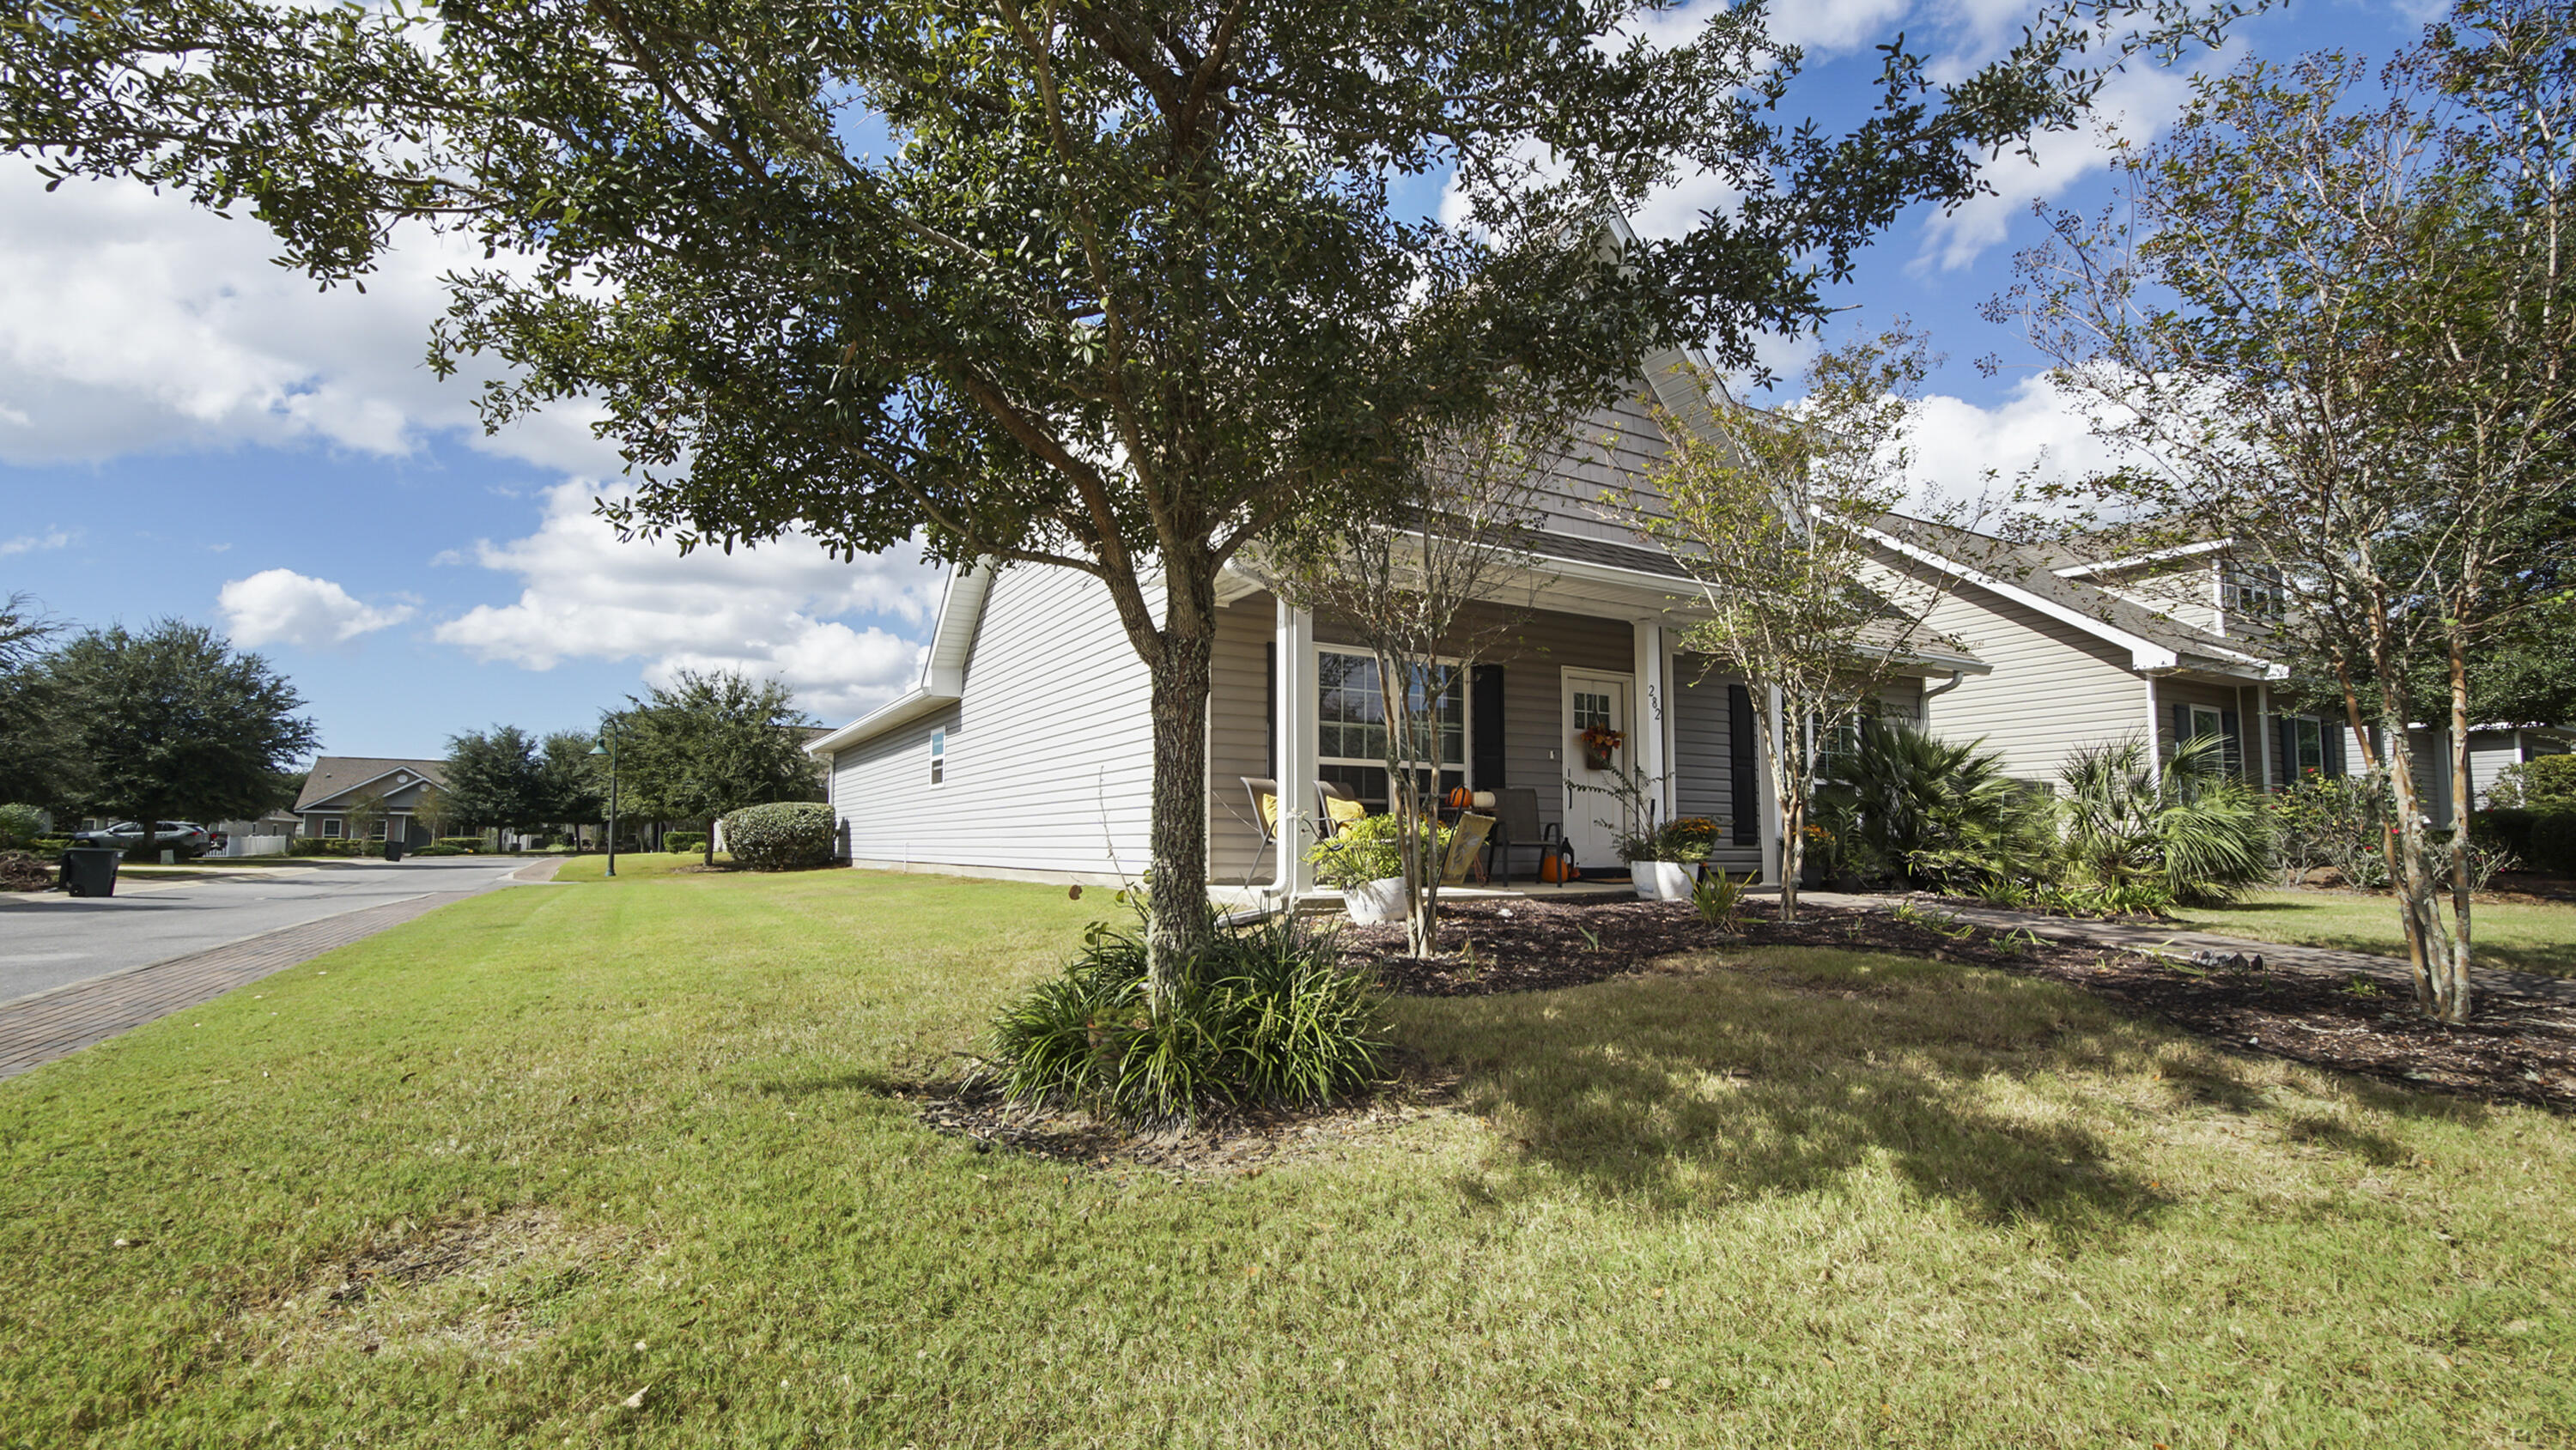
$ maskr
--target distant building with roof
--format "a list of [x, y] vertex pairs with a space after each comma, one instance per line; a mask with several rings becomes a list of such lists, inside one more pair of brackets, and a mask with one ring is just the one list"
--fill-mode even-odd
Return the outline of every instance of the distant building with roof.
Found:
[[298, 834], [332, 840], [353, 836], [378, 841], [393, 839], [415, 848], [431, 843], [435, 829], [433, 793], [444, 784], [444, 761], [421, 759], [319, 756], [292, 810], [300, 823]]

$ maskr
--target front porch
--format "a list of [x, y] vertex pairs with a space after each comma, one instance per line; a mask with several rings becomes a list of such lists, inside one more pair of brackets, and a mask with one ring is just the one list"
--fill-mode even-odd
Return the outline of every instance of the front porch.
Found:
[[[1453, 706], [1441, 715], [1440, 785], [1482, 791], [1530, 790], [1542, 826], [1563, 834], [1586, 878], [1562, 887], [1534, 884], [1537, 852], [1512, 851], [1513, 888], [1449, 888], [1443, 893], [1634, 895], [1616, 851], [1615, 801], [1595, 792], [1630, 770], [1646, 778], [1658, 817], [1704, 816], [1720, 824], [1716, 863], [1736, 873], [1767, 873], [1776, 833], [1763, 806], [1750, 694], [1672, 647], [1686, 620], [1675, 604], [1680, 579], [1644, 568], [1645, 552], [1604, 544], [1597, 551], [1623, 562], [1549, 561], [1564, 571], [1531, 583], [1527, 607], [1474, 621], [1473, 632], [1487, 641], [1461, 668]], [[1247, 579], [1222, 600], [1210, 716], [1210, 876], [1221, 894], [1274, 908], [1283, 894], [1338, 910], [1340, 894], [1319, 889], [1304, 855], [1316, 839], [1316, 782], [1329, 781], [1383, 808], [1383, 713], [1374, 666], [1347, 625], [1294, 608]], [[1266, 840], [1246, 780], [1278, 781], [1283, 799], [1280, 829]], [[1602, 769], [1585, 760], [1576, 737], [1585, 724], [1604, 724], [1623, 738]]]

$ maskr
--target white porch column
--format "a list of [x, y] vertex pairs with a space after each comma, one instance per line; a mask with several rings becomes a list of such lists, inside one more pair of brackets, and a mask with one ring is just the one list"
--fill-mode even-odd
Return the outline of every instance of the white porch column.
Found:
[[1313, 887], [1313, 868], [1303, 857], [1316, 836], [1310, 822], [1316, 773], [1316, 687], [1312, 614], [1281, 599], [1276, 604], [1274, 714], [1279, 735], [1275, 748], [1281, 795], [1274, 880], [1285, 905]]
[[[1777, 799], [1770, 783], [1770, 754], [1762, 732], [1756, 731], [1755, 789], [1760, 811], [1762, 856], [1764, 884], [1778, 886], [1783, 881], [1782, 821]], [[1782, 695], [1777, 686], [1767, 687], [1764, 706], [1770, 723], [1769, 740], [1785, 739]]]
[[1651, 796], [1660, 820], [1670, 820], [1673, 812], [1670, 741], [1672, 724], [1667, 676], [1665, 633], [1658, 620], [1640, 619], [1634, 622], [1633, 680], [1636, 695], [1632, 734], [1636, 745], [1632, 759], [1652, 784]]

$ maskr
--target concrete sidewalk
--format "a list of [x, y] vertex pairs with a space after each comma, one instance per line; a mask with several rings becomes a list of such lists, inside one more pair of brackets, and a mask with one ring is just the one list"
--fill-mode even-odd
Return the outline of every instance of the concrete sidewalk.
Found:
[[[1935, 900], [1811, 891], [1799, 893], [1802, 904], [1888, 912], [1909, 901], [1919, 910], [1944, 914], [1963, 922], [2002, 931], [2026, 930], [2043, 939], [2104, 946], [2180, 958], [2202, 950], [2225, 954], [2260, 954], [2268, 966], [2370, 976], [2412, 990], [2412, 971], [2405, 961], [2372, 954], [2251, 940], [2153, 923], [2090, 920]], [[2511, 995], [2562, 1003], [2576, 1003], [2576, 981], [2494, 968], [2470, 968], [2472, 993]]]

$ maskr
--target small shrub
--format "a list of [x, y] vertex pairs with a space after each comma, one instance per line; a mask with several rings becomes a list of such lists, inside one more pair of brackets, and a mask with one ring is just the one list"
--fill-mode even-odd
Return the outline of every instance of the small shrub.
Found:
[[2349, 886], [2381, 887], [2388, 881], [2384, 847], [2390, 814], [2386, 794], [2365, 777], [2327, 777], [2311, 775], [2270, 797], [2278, 861], [2285, 885], [2302, 885], [2309, 873], [2321, 867], [2332, 868]]
[[2488, 805], [2498, 808], [2519, 808], [2539, 812], [2576, 812], [2576, 754], [2560, 754], [2541, 757], [2505, 767], [2487, 793]]
[[707, 833], [696, 831], [675, 831], [664, 834], [661, 844], [664, 851], [672, 853], [703, 852], [707, 844]]
[[28, 848], [38, 854], [50, 858], [55, 858], [72, 846], [72, 840], [69, 835], [39, 835], [29, 843]]
[[411, 850], [408, 854], [418, 857], [443, 857], [472, 854], [455, 847], [437, 844], [427, 846]]
[[57, 877], [55, 865], [44, 858], [24, 850], [0, 850], [0, 891], [24, 892], [47, 890], [55, 884]]
[[780, 802], [742, 808], [723, 816], [724, 835], [734, 862], [755, 871], [778, 871], [830, 865], [836, 825], [829, 805], [817, 802]]
[[433, 844], [438, 847], [450, 848], [454, 853], [463, 854], [477, 853], [483, 849], [484, 841], [481, 836], [437, 837]]
[[2145, 738], [2134, 735], [2122, 743], [2079, 748], [2059, 772], [2068, 789], [2064, 805], [2067, 856], [2073, 875], [2113, 896], [2142, 901], [2160, 894], [2165, 903], [2221, 901], [2270, 872], [2274, 858], [2275, 821], [2270, 808], [2244, 784], [2220, 772], [2221, 738], [2207, 737], [2179, 744], [2160, 762]]
[[369, 843], [347, 838], [299, 837], [289, 838], [288, 851], [289, 857], [356, 857], [378, 843]]
[[1721, 869], [1703, 874], [1693, 885], [1691, 898], [1695, 909], [1705, 922], [1731, 935], [1739, 931], [1741, 913], [1747, 888], [1757, 880], [1758, 873], [1750, 869], [1739, 881]]
[[2537, 814], [2530, 829], [2528, 854], [2523, 858], [2535, 869], [2556, 874], [2576, 876], [2576, 809]]
[[0, 805], [0, 850], [25, 851], [47, 830], [47, 816], [33, 805], [8, 803]]
[[1160, 1013], [1149, 1010], [1145, 949], [1140, 935], [1095, 922], [1081, 952], [1064, 970], [1007, 1007], [993, 1025], [992, 1048], [1004, 1090], [1014, 1102], [1069, 1102], [1110, 1118], [1141, 1124], [1189, 1121], [1211, 1107], [1312, 1106], [1373, 1082], [1386, 1045], [1384, 1000], [1371, 976], [1342, 966], [1333, 942], [1287, 918], [1235, 933], [1221, 933]]

